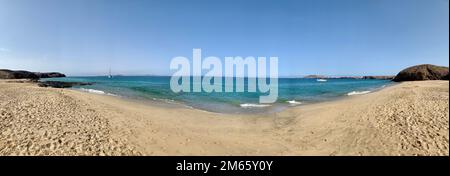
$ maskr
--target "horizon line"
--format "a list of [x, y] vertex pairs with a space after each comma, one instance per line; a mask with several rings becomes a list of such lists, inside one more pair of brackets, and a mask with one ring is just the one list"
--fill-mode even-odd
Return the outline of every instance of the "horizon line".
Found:
[[[296, 78], [300, 77], [302, 78], [308, 76], [313, 76], [311, 75], [317, 76], [321, 76], [329, 78], [351, 77], [355, 77], [374, 76], [394, 76], [398, 74], [384, 75], [328, 75], [322, 74], [324, 75], [312, 74], [304, 74], [306, 75], [287, 76], [280, 76], [277, 78]], [[129, 75], [125, 74], [119, 74], [115, 75], [111, 75], [114, 77], [128, 77], [132, 76], [141, 77], [149, 76], [160, 77], [170, 77], [174, 75], [162, 75], [144, 74], [140, 74], [136, 75], [130, 74]], [[69, 75], [65, 77], [106, 77], [109, 75]], [[250, 77], [246, 76], [244, 77], [237, 77], [233, 76], [233, 78], [259, 78], [257, 77]], [[199, 77], [199, 76], [187, 75], [185, 76], [194, 77]], [[223, 78], [227, 76], [221, 76]], [[310, 79], [314, 79], [316, 78], [312, 78]], [[202, 77], [204, 77], [205, 76], [200, 76]], [[184, 76], [179, 76], [182, 77]], [[269, 78], [271, 77], [266, 77]]]

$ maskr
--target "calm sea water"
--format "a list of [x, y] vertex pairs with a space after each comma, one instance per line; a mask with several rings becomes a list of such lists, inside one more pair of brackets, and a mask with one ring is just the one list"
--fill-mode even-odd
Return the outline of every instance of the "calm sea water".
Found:
[[325, 82], [320, 82], [315, 79], [293, 78], [280, 78], [278, 87], [279, 91], [278, 95], [278, 99], [276, 103], [265, 105], [258, 104], [260, 95], [267, 95], [262, 93], [247, 93], [249, 92], [240, 93], [175, 93], [170, 90], [170, 77], [156, 76], [119, 76], [111, 78], [102, 77], [79, 77], [51, 78], [50, 80], [77, 82], [91, 82], [95, 83], [94, 85], [79, 87], [75, 87], [75, 89], [92, 93], [112, 95], [142, 100], [159, 101], [163, 101], [169, 103], [177, 103], [195, 108], [214, 112], [233, 113], [246, 113], [274, 111], [278, 111], [290, 106], [299, 106], [312, 103], [326, 101], [347, 96], [355, 96], [377, 90], [392, 83], [387, 80], [372, 80], [350, 79], [329, 79]]

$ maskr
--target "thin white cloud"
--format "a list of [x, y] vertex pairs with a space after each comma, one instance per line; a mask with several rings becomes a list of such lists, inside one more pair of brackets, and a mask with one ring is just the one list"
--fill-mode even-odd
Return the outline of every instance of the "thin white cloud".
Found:
[[10, 52], [10, 50], [6, 48], [0, 48], [0, 52]]

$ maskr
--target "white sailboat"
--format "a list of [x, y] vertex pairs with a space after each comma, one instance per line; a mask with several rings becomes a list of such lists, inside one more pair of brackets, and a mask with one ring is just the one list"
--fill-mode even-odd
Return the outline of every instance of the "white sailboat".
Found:
[[328, 80], [324, 79], [318, 79], [315, 81], [322, 82], [326, 82]]
[[112, 74], [111, 73], [111, 69], [110, 67], [109, 72], [108, 78], [113, 78]]

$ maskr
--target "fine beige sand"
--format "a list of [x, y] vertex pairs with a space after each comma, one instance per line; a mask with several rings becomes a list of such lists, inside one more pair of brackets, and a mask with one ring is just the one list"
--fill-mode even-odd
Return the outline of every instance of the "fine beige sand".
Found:
[[65, 89], [41, 88], [31, 83], [0, 80], [0, 155], [444, 155], [449, 156], [449, 81], [439, 81], [404, 82], [369, 94], [353, 96], [330, 102], [320, 103], [289, 108], [281, 112], [261, 115], [238, 115], [211, 113], [179, 106], [168, 106], [155, 103], [143, 103], [110, 96], [97, 95]]

